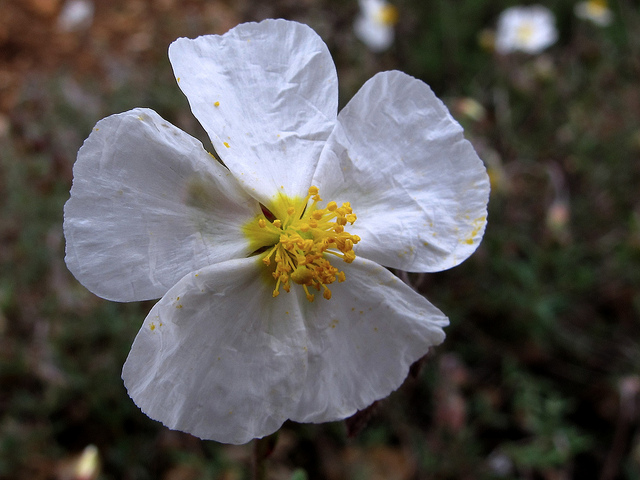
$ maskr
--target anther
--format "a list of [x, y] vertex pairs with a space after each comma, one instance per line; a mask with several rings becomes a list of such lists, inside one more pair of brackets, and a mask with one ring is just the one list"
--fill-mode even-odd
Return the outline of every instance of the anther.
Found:
[[323, 296], [325, 299], [330, 300], [332, 295], [331, 290], [323, 284], [324, 289]]
[[347, 263], [352, 263], [355, 259], [355, 254], [352, 250], [345, 253], [344, 254], [343, 260]]
[[[309, 292], [312, 288], [322, 293], [323, 297], [328, 300], [332, 298], [332, 293], [327, 285], [336, 282], [344, 282], [346, 278], [345, 273], [332, 265], [328, 258], [338, 257], [347, 263], [353, 262], [356, 257], [353, 248], [361, 239], [344, 231], [345, 225], [356, 220], [349, 203], [345, 202], [340, 206], [334, 201], [328, 203], [324, 210], [316, 206], [321, 200], [318, 187], [313, 186], [308, 189], [309, 195], [301, 201], [287, 201], [280, 209], [286, 216], [279, 218], [267, 217], [258, 219], [259, 228], [266, 228], [269, 234], [275, 236], [277, 242], [264, 254], [262, 261], [267, 266], [271, 266], [271, 273], [276, 283], [273, 297], [279, 296], [280, 290], [289, 292], [292, 284], [301, 285], [309, 302], [314, 301], [315, 295]], [[278, 229], [279, 236], [270, 226]]]
[[303, 288], [305, 292], [307, 300], [310, 302], [313, 302], [315, 297], [315, 295], [309, 293], [308, 289], [306, 285], [303, 285]]

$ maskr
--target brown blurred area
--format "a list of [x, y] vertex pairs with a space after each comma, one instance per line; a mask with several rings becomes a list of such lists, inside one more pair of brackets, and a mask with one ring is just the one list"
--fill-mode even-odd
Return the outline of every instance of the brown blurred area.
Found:
[[65, 6], [65, 0], [3, 0], [0, 4], [0, 113], [6, 113], [15, 108], [23, 82], [32, 75], [64, 69], [78, 76], [96, 79], [108, 79], [109, 60], [116, 55], [138, 65], [157, 60], [157, 56], [166, 55], [167, 46], [178, 36], [187, 36], [205, 33], [223, 33], [240, 22], [244, 2], [234, 2], [218, 0], [95, 0], [92, 4], [94, 11], [91, 20], [71, 28], [61, 25], [61, 14]]

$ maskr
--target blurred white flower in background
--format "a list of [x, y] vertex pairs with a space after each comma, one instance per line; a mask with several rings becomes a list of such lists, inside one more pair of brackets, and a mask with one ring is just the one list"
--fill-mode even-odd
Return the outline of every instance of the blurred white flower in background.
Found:
[[84, 448], [81, 453], [65, 458], [60, 459], [56, 464], [54, 476], [50, 477], [58, 480], [96, 480], [101, 475], [101, 462], [99, 450], [95, 445], [91, 444]]
[[555, 17], [549, 9], [540, 5], [535, 5], [526, 7], [517, 6], [506, 9], [499, 16], [495, 42], [495, 50], [499, 53], [504, 54], [516, 51], [520, 51], [533, 54], [539, 53], [557, 41], [558, 35], [555, 25]]
[[360, 13], [355, 22], [354, 29], [357, 37], [370, 49], [375, 52], [381, 52], [388, 49], [392, 44], [394, 40], [394, 27], [398, 19], [398, 9], [384, 0], [359, 0], [360, 9]]
[[588, 20], [600, 26], [607, 26], [611, 24], [613, 20], [613, 12], [608, 8], [608, 4], [606, 0], [589, 0], [587, 1], [581, 2], [575, 5], [574, 11], [576, 16], [582, 19]]
[[460, 98], [455, 101], [453, 107], [455, 112], [462, 116], [477, 122], [483, 121], [486, 117], [487, 112], [483, 105], [473, 98], [467, 97]]
[[90, 27], [93, 21], [94, 12], [95, 8], [93, 2], [89, 0], [67, 0], [63, 6], [57, 20], [57, 26], [60, 31], [67, 32], [72, 32], [86, 29]]
[[94, 445], [87, 445], [75, 464], [74, 473], [74, 480], [93, 480], [97, 478], [100, 472], [100, 458], [98, 448]]

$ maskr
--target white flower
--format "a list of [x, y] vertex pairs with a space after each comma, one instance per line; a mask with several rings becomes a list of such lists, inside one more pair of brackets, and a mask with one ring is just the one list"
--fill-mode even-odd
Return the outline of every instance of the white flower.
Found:
[[67, 0], [64, 4], [57, 20], [57, 26], [62, 31], [69, 32], [78, 31], [89, 28], [93, 21], [95, 7], [92, 1], [88, 0]]
[[499, 16], [495, 42], [496, 52], [503, 54], [515, 51], [521, 51], [532, 54], [539, 53], [557, 41], [558, 35], [555, 25], [555, 17], [549, 9], [540, 5], [535, 5], [527, 7], [521, 7], [517, 6], [506, 9]]
[[360, 9], [360, 13], [357, 17], [354, 24], [354, 30], [358, 38], [370, 49], [375, 52], [381, 52], [388, 49], [392, 45], [394, 38], [394, 27], [398, 19], [398, 12], [396, 8], [384, 0], [359, 0]]
[[589, 20], [600, 26], [607, 26], [611, 24], [613, 20], [613, 12], [608, 8], [608, 4], [606, 0], [590, 0], [576, 3], [574, 11], [579, 18]]
[[147, 109], [137, 109], [100, 120], [78, 153], [70, 199], [65, 206], [66, 263], [75, 276], [94, 293], [110, 300], [133, 301], [162, 297], [147, 316], [123, 368], [123, 379], [130, 395], [143, 412], [171, 428], [227, 443], [241, 443], [275, 432], [285, 420], [320, 422], [342, 419], [388, 395], [402, 383], [411, 364], [443, 340], [447, 319], [439, 310], [380, 265], [411, 271], [437, 271], [458, 265], [477, 248], [485, 228], [489, 183], [485, 168], [458, 125], [425, 83], [396, 71], [380, 73], [367, 82], [338, 115], [337, 73], [326, 45], [309, 27], [282, 19], [239, 25], [226, 34], [176, 40], [168, 52], [178, 83], [225, 165], [215, 160], [198, 141]]

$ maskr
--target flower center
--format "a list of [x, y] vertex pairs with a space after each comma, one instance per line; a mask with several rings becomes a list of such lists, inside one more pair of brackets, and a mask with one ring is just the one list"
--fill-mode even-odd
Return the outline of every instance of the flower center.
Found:
[[398, 21], [399, 16], [398, 11], [393, 5], [387, 4], [378, 10], [376, 17], [377, 20], [382, 24], [390, 27], [395, 25]]
[[534, 34], [535, 30], [534, 26], [530, 22], [526, 22], [517, 27], [516, 33], [516, 37], [518, 41], [522, 44], [528, 44], [531, 40]]
[[319, 208], [317, 203], [322, 202], [317, 187], [311, 186], [305, 199], [292, 199], [282, 196], [278, 199], [274, 214], [265, 209], [265, 214], [260, 215], [245, 228], [246, 233], [257, 243], [264, 265], [273, 269], [272, 275], [275, 280], [274, 297], [279, 296], [280, 288], [289, 293], [292, 282], [302, 286], [308, 299], [311, 303], [315, 297], [308, 289], [313, 288], [318, 291], [323, 290], [323, 298], [331, 299], [331, 291], [327, 285], [336, 281], [341, 282], [345, 280], [345, 274], [329, 262], [330, 256], [342, 259], [345, 263], [351, 263], [356, 258], [352, 247], [360, 241], [359, 237], [344, 231], [344, 225], [355, 223], [356, 217], [348, 202], [339, 207], [336, 202], [329, 202], [325, 208]]
[[587, 9], [589, 13], [595, 17], [601, 17], [607, 9], [607, 4], [606, 0], [590, 0], [587, 4]]

